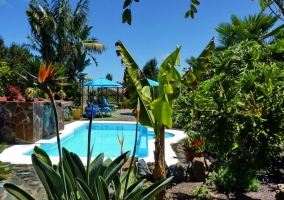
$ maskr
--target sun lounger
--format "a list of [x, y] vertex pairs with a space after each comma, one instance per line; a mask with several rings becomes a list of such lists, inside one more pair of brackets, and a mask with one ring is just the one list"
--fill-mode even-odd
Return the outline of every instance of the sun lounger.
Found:
[[119, 107], [117, 105], [113, 104], [109, 104], [107, 100], [104, 98], [103, 98], [102, 102], [102, 106], [105, 107], [107, 107], [112, 109], [116, 109]]
[[103, 119], [103, 114], [112, 116], [112, 114], [113, 110], [111, 108], [107, 107], [101, 107], [96, 99], [95, 101], [94, 99], [93, 103], [97, 110], [97, 114], [99, 114]]

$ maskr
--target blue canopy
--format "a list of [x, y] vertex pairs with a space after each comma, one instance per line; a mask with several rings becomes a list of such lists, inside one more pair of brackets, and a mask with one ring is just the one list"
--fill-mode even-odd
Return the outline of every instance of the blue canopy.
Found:
[[147, 78], [148, 81], [151, 86], [159, 86], [159, 83], [153, 80]]
[[115, 82], [109, 80], [105, 78], [101, 78], [91, 81], [85, 83], [84, 86], [98, 87], [101, 88], [121, 88], [122, 86], [122, 85]]

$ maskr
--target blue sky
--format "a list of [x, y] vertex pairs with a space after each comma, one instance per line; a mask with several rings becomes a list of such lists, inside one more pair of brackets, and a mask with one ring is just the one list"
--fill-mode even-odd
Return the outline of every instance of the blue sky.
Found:
[[[142, 0], [138, 3], [133, 2], [132, 9], [132, 25], [122, 24], [123, 0], [90, 0], [90, 18], [88, 24], [93, 26], [92, 32], [91, 36], [95, 37], [102, 43], [108, 47], [107, 51], [96, 55], [99, 66], [97, 67], [93, 64], [87, 67], [85, 71], [90, 77], [94, 79], [106, 76], [107, 73], [113, 74], [113, 81], [122, 81], [124, 68], [120, 63], [120, 57], [116, 56], [114, 43], [118, 40], [122, 41], [141, 69], [149, 59], [156, 58], [159, 66], [166, 57], [168, 55], [175, 50], [176, 45], [182, 46], [181, 51], [181, 66], [186, 67], [185, 59], [191, 56], [198, 56], [214, 35], [217, 44], [217, 34], [214, 28], [218, 26], [221, 22], [230, 22], [230, 16], [234, 14], [241, 18], [250, 14], [257, 14], [260, 10], [257, 0], [200, 0], [201, 4], [197, 7], [198, 11], [194, 19], [189, 18], [185, 20], [184, 16], [190, 5], [190, 0]], [[18, 44], [30, 43], [25, 37], [31, 33], [25, 12], [28, 9], [29, 0], [0, 0], [0, 35], [4, 40], [7, 47], [14, 42]], [[77, 1], [71, 0], [75, 8]]]

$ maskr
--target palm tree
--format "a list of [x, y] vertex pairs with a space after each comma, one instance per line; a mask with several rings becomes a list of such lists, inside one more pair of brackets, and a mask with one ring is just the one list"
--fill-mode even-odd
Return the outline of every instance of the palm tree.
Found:
[[79, 0], [73, 13], [70, 0], [52, 0], [50, 5], [46, 0], [32, 0], [27, 11], [26, 12], [31, 29], [31, 36], [28, 36], [31, 42], [28, 46], [34, 50], [38, 51], [41, 55], [44, 61], [48, 63], [57, 62], [64, 64], [68, 69], [66, 70], [70, 79], [75, 79], [78, 73], [82, 72], [85, 68], [87, 66], [91, 64], [89, 59], [86, 60], [86, 56], [88, 55], [92, 58], [96, 65], [98, 64], [95, 57], [94, 58], [93, 53], [101, 53], [107, 48], [95, 38], [88, 38], [92, 27], [86, 25], [88, 20], [89, 0]]
[[245, 40], [253, 40], [257, 41], [262, 44], [269, 42], [267, 39], [272, 39], [273, 41], [273, 36], [282, 29], [284, 28], [284, 24], [281, 25], [272, 30], [271, 29], [275, 24], [278, 19], [276, 16], [268, 15], [261, 12], [256, 15], [250, 15], [242, 20], [235, 15], [231, 15], [231, 23], [224, 22], [219, 25], [215, 30], [219, 33], [219, 41], [222, 45], [218, 49], [225, 49], [233, 45]]
[[107, 79], [112, 81], [113, 79], [112, 73], [111, 75], [109, 72], [106, 76], [106, 80]]
[[142, 70], [143, 73], [146, 77], [156, 81], [158, 80], [158, 75], [157, 60], [154, 58], [148, 61], [147, 62], [144, 66]]

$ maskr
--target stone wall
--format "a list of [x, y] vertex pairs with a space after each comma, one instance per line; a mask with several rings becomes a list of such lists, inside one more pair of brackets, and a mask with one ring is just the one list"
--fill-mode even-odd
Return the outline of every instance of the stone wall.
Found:
[[[23, 143], [33, 143], [41, 139], [49, 136], [56, 133], [55, 121], [54, 119], [53, 110], [51, 106], [51, 102], [47, 101], [30, 102], [8, 101], [0, 102], [0, 142], [6, 142], [10, 144]], [[64, 129], [64, 102], [56, 102], [58, 118], [59, 122], [59, 131]]]

